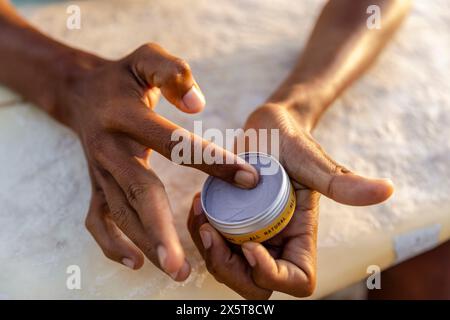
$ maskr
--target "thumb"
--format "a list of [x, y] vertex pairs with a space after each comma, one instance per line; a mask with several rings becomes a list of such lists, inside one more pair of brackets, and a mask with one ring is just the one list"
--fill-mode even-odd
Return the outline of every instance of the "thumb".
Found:
[[322, 194], [340, 203], [357, 206], [362, 206], [376, 204], [384, 201], [392, 195], [394, 188], [392, 181], [389, 179], [382, 179], [365, 177], [352, 172], [336, 162], [321, 148], [322, 147], [309, 136], [308, 142], [295, 150], [292, 154], [292, 159], [284, 160], [291, 163], [287, 166], [290, 174], [296, 181], [310, 188], [318, 191]]
[[168, 53], [165, 49], [158, 45], [153, 43], [144, 45], [131, 54], [131, 66], [134, 72], [140, 80], [144, 82], [150, 88], [155, 87], [160, 88], [163, 95], [168, 101], [182, 111], [188, 113], [196, 113], [202, 111], [205, 105], [205, 98], [198, 85], [193, 78], [191, 70], [187, 62]]
[[344, 173], [342, 172], [330, 175], [328, 182], [326, 183], [327, 187], [327, 192], [326, 196], [338, 202], [345, 204], [357, 206], [373, 205], [384, 201], [392, 195], [394, 188], [392, 181], [389, 179], [370, 178], [348, 172]]

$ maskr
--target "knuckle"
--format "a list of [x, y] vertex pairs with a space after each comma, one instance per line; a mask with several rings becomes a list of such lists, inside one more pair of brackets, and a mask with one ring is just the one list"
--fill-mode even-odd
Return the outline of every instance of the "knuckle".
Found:
[[123, 115], [125, 112], [122, 111], [123, 108], [117, 108], [108, 106], [98, 117], [98, 121], [100, 128], [101, 128], [105, 131], [110, 131], [118, 127], [120, 127], [120, 120], [122, 119]]
[[237, 260], [236, 257], [238, 256], [230, 254], [228, 257], [229, 258], [223, 259], [225, 260], [221, 262], [217, 262], [218, 266], [219, 264], [221, 268], [221, 270], [232, 270], [236, 265], [238, 261], [235, 260]]
[[336, 183], [334, 183], [337, 176], [338, 175], [332, 175], [330, 179], [328, 180], [326, 190], [326, 195], [330, 198], [334, 198], [335, 192], [334, 188], [335, 184]]
[[93, 158], [99, 162], [103, 162], [103, 161], [105, 158], [105, 152], [103, 147], [97, 147], [97, 146], [90, 149], [93, 151], [91, 151]]
[[125, 59], [125, 63], [130, 67], [139, 69], [146, 63], [151, 62], [155, 62], [159, 60], [161, 56], [161, 52], [163, 51], [162, 47], [155, 43], [150, 42], [140, 46], [132, 53]]
[[[298, 237], [304, 239], [315, 239], [317, 235], [318, 227], [317, 218], [316, 216], [312, 216], [308, 214], [305, 214], [305, 218], [302, 225], [301, 226], [298, 231]], [[312, 263], [313, 259], [310, 254], [307, 254], [302, 252], [298, 254], [301, 255], [304, 259], [310, 263]]]
[[119, 162], [121, 163], [112, 163], [109, 165], [112, 174], [125, 179], [128, 179], [125, 181], [132, 181], [136, 179], [137, 174], [135, 170], [128, 163], [124, 162]]
[[85, 227], [92, 235], [94, 228], [94, 222], [91, 215], [89, 213], [85, 219], [84, 225], [85, 223]]
[[145, 44], [141, 47], [145, 47], [147, 51], [148, 50], [153, 51], [157, 51], [162, 50], [161, 44], [160, 46], [158, 43], [154, 42], [149, 42]]
[[112, 231], [110, 235], [111, 239], [111, 243], [117, 243], [121, 241], [122, 239], [122, 233], [118, 230], [114, 230], [116, 231]]
[[120, 206], [111, 210], [111, 214], [113, 219], [117, 224], [120, 227], [124, 229], [128, 227], [130, 220], [128, 209], [124, 206]]
[[143, 44], [139, 47], [138, 48], [135, 52], [138, 56], [152, 54], [154, 54], [158, 52], [162, 49], [162, 47], [156, 43], [152, 42], [151, 42]]
[[[168, 155], [171, 159], [172, 157], [172, 151], [179, 143], [183, 143], [177, 140], [175, 140], [169, 139], [164, 142], [163, 143], [163, 149], [166, 155]], [[182, 157], [185, 155], [183, 154], [179, 155]], [[184, 149], [182, 149], [181, 152], [184, 152]]]
[[336, 164], [335, 162], [334, 174], [345, 174], [350, 173], [350, 170], [349, 170], [343, 166], [339, 164]]
[[90, 147], [94, 149], [100, 149], [103, 145], [102, 140], [103, 140], [101, 136], [97, 133], [95, 133], [87, 135], [86, 140], [86, 144]]
[[340, 165], [336, 163], [330, 159], [331, 163], [332, 161], [331, 175], [330, 179], [327, 182], [326, 190], [327, 194], [328, 197], [333, 198], [334, 198], [336, 190], [335, 191], [336, 186], [335, 181], [336, 178], [341, 175], [350, 173], [350, 171], [341, 165]]
[[183, 77], [190, 75], [191, 71], [191, 69], [188, 63], [184, 60], [180, 58], [175, 58], [173, 62], [175, 70], [175, 74], [180, 76]]
[[144, 195], [148, 192], [149, 188], [148, 184], [134, 182], [129, 184], [126, 190], [126, 196], [128, 200], [132, 203], [136, 203], [138, 201], [143, 198]]
[[87, 137], [86, 140], [86, 145], [89, 150], [89, 151], [96, 160], [102, 160], [106, 152], [106, 146], [105, 137], [101, 134], [95, 133], [97, 134], [92, 134]]

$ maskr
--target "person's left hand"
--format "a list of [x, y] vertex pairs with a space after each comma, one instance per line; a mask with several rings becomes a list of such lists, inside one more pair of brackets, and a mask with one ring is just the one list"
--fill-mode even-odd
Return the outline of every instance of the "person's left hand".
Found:
[[244, 243], [241, 248], [226, 241], [208, 222], [202, 210], [198, 193], [194, 198], [193, 204], [188, 221], [188, 226], [192, 239], [205, 260], [208, 270], [219, 282], [223, 283], [247, 299], [268, 299], [273, 291], [279, 291], [298, 297], [304, 297], [313, 294], [316, 282], [316, 248], [318, 221], [319, 193], [341, 203], [352, 205], [369, 205], [381, 202], [388, 198], [393, 192], [392, 182], [385, 179], [373, 179], [354, 174], [332, 160], [314, 140], [309, 132], [310, 125], [302, 122], [297, 113], [278, 105], [268, 104], [257, 109], [248, 119], [246, 128], [265, 129], [280, 129], [280, 161], [289, 175], [296, 191], [297, 205], [294, 215], [288, 225], [278, 234], [264, 243], [248, 242]]

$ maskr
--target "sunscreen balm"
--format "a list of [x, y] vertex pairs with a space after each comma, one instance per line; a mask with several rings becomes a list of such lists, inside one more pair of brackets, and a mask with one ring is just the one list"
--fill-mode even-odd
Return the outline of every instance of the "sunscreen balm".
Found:
[[236, 244], [241, 244], [247, 241], [263, 242], [273, 237], [286, 227], [293, 215], [296, 205], [295, 192], [288, 176], [281, 164], [272, 156], [262, 153], [251, 152], [239, 155], [258, 170], [260, 177], [258, 185], [252, 189], [242, 189], [215, 177], [209, 176], [204, 184], [201, 194], [201, 201], [202, 207], [210, 224], [214, 227], [229, 241]]

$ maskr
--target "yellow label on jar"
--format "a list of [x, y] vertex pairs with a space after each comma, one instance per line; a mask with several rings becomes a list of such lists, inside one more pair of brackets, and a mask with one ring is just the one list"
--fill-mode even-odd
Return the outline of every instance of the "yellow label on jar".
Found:
[[296, 198], [294, 190], [291, 184], [290, 189], [290, 194], [286, 205], [281, 213], [267, 226], [261, 229], [251, 233], [236, 235], [224, 233], [222, 231], [222, 235], [229, 241], [236, 244], [241, 244], [248, 241], [261, 242], [265, 241], [273, 237], [286, 227], [292, 217], [295, 210], [296, 204]]

